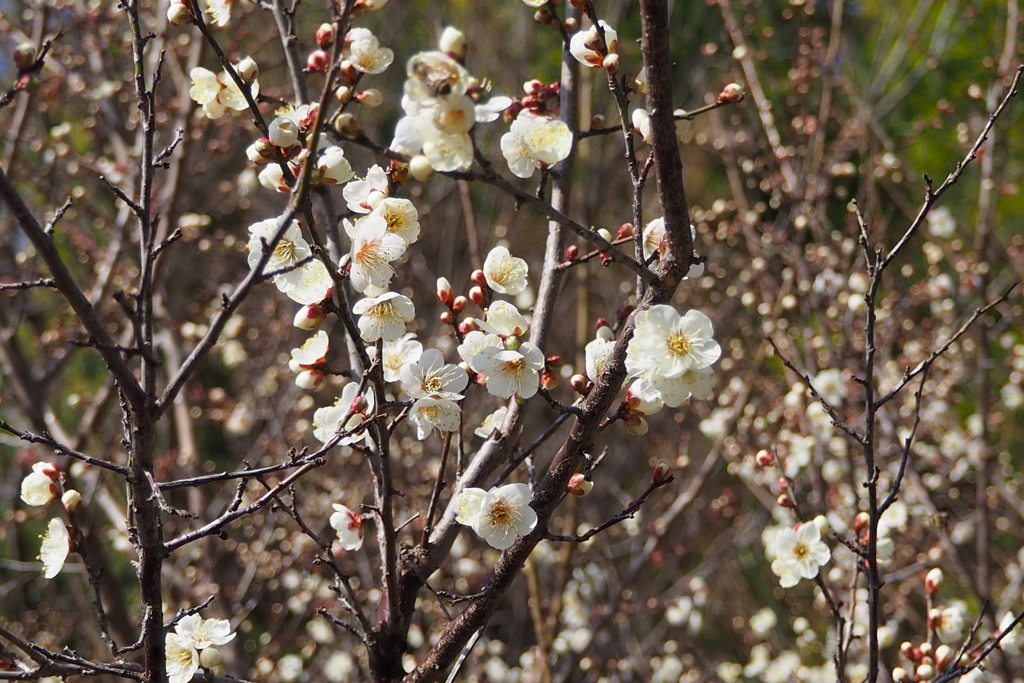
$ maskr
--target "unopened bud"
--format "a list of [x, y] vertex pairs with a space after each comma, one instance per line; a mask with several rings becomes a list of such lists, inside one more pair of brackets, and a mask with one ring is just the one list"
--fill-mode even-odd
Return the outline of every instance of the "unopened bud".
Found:
[[578, 20], [574, 17], [566, 17], [562, 22], [564, 27], [569, 34], [575, 32], [578, 26]]
[[455, 297], [452, 301], [451, 307], [453, 312], [457, 314], [463, 311], [468, 303], [468, 299], [464, 296], [460, 295]]
[[316, 42], [319, 47], [324, 48], [332, 44], [336, 36], [336, 25], [329, 23], [321, 24], [316, 33]]
[[361, 126], [355, 116], [350, 113], [342, 113], [336, 117], [333, 123], [333, 127], [338, 134], [347, 138], [359, 138], [362, 134]]
[[482, 288], [478, 286], [473, 286], [469, 292], [469, 299], [482, 308], [486, 307], [488, 297]]
[[544, 83], [538, 79], [532, 79], [529, 81], [525, 82], [523, 87], [524, 91], [527, 95], [536, 95], [545, 87]]
[[658, 483], [669, 477], [669, 468], [667, 464], [663, 463], [659, 463], [652, 472], [652, 478], [653, 482]]
[[565, 257], [566, 261], [573, 262], [578, 256], [578, 247], [575, 245], [571, 245], [566, 248]]
[[937, 608], [932, 608], [928, 613], [928, 619], [929, 623], [933, 628], [937, 628], [941, 627], [942, 619], [942, 610]]
[[305, 369], [298, 373], [295, 381], [296, 385], [303, 389], [312, 390], [319, 388], [322, 384], [324, 379], [324, 374], [320, 370], [314, 369]]
[[448, 25], [443, 31], [439, 41], [439, 49], [457, 62], [464, 63], [467, 55], [468, 49], [467, 40], [465, 34], [461, 31]]
[[783, 493], [777, 497], [777, 504], [782, 507], [787, 508], [794, 508], [795, 504], [791, 497], [787, 494]]
[[310, 304], [302, 307], [296, 314], [293, 320], [293, 325], [299, 329], [308, 330], [316, 329], [323, 321], [325, 316], [324, 311], [322, 306], [318, 304]]
[[936, 647], [934, 656], [936, 668], [940, 671], [942, 671], [950, 667], [953, 662], [955, 655], [955, 653], [953, 649], [947, 645], [943, 644]]
[[421, 182], [426, 182], [434, 175], [434, 171], [427, 157], [423, 155], [416, 155], [409, 161], [409, 170], [412, 176], [417, 180]]
[[310, 53], [307, 59], [307, 67], [309, 71], [317, 73], [326, 73], [330, 66], [330, 56], [325, 50], [317, 50]]
[[912, 683], [912, 679], [909, 673], [903, 667], [897, 667], [893, 669], [892, 674], [893, 683]]
[[365, 396], [360, 394], [355, 397], [350, 405], [350, 409], [353, 414], [363, 414], [368, 408], [368, 402]]
[[595, 129], [603, 127], [605, 124], [606, 120], [604, 116], [600, 114], [597, 114], [592, 116], [590, 124], [591, 129]]
[[536, 10], [533, 17], [533, 20], [540, 25], [547, 25], [552, 23], [553, 17], [552, 13], [546, 8], [543, 7]]
[[930, 657], [933, 652], [933, 645], [929, 642], [925, 641], [918, 646], [918, 650], [922, 657]]
[[582, 396], [586, 396], [590, 391], [592, 387], [592, 382], [584, 374], [574, 374], [570, 380], [570, 385], [574, 391]]
[[765, 449], [760, 449], [757, 453], [755, 457], [758, 464], [763, 467], [767, 467], [773, 465], [775, 461], [774, 455], [769, 451]]
[[240, 78], [247, 84], [251, 84], [259, 75], [259, 67], [255, 60], [248, 56], [240, 61], [236, 66], [236, 70]]
[[908, 641], [904, 641], [900, 646], [900, 653], [904, 658], [909, 660], [913, 660], [914, 647], [912, 643]]
[[941, 569], [936, 567], [931, 569], [927, 574], [925, 580], [925, 588], [928, 595], [934, 596], [942, 587], [944, 579], [944, 575]]
[[65, 509], [70, 513], [74, 513], [81, 507], [82, 497], [78, 491], [73, 489], [69, 489], [62, 496], [61, 501]]
[[471, 332], [479, 329], [475, 319], [472, 318], [468, 318], [459, 323], [458, 330], [461, 336], [463, 337]]
[[923, 682], [932, 680], [935, 675], [935, 669], [931, 664], [923, 663], [917, 667], [915, 672], [917, 681]]
[[219, 667], [222, 662], [222, 656], [219, 650], [215, 647], [205, 647], [200, 653], [199, 657], [201, 666], [208, 669]]
[[621, 63], [621, 59], [617, 53], [612, 53], [603, 58], [602, 66], [609, 74], [614, 75], [618, 72]]
[[649, 430], [649, 425], [643, 417], [632, 413], [623, 417], [623, 421], [625, 422], [627, 433], [634, 436], [645, 436]]
[[484, 275], [483, 271], [478, 269], [473, 271], [471, 275], [470, 279], [474, 284], [482, 287], [486, 287], [488, 286], [485, 274]]
[[356, 99], [361, 105], [371, 109], [378, 107], [383, 103], [383, 95], [380, 90], [371, 88], [359, 92], [355, 97]]
[[554, 373], [547, 369], [541, 371], [539, 380], [541, 386], [546, 390], [551, 391], [558, 387], [559, 381], [557, 374]]
[[339, 66], [339, 71], [343, 78], [350, 84], [355, 82], [360, 77], [361, 73], [349, 60], [342, 60]]
[[585, 495], [591, 491], [594, 485], [592, 481], [588, 481], [583, 473], [576, 473], [571, 477], [566, 490], [572, 495], [578, 497]]
[[855, 516], [853, 525], [854, 531], [858, 532], [869, 527], [870, 521], [870, 515], [866, 512], [860, 512]]
[[187, 25], [192, 22], [192, 16], [186, 4], [180, 0], [172, 0], [167, 10], [167, 18], [170, 24], [177, 26]]
[[449, 310], [445, 310], [440, 314], [439, 318], [442, 323], [448, 325], [454, 325], [456, 320], [455, 315]]
[[546, 362], [547, 366], [554, 369], [561, 368], [564, 364], [564, 359], [559, 355], [552, 355], [546, 358]]
[[610, 243], [613, 239], [612, 233], [608, 230], [604, 228], [597, 229], [597, 231], [600, 236]]
[[348, 103], [352, 98], [352, 90], [348, 85], [344, 85], [337, 88], [334, 93], [335, 99], [342, 104]]
[[34, 65], [36, 58], [36, 49], [34, 45], [30, 43], [20, 43], [14, 50], [12, 55], [14, 63], [20, 72], [28, 71]]
[[724, 102], [733, 103], [741, 101], [745, 97], [745, 92], [742, 86], [737, 83], [730, 83], [724, 87], [718, 97], [718, 102]]
[[632, 236], [633, 232], [633, 227], [632, 223], [623, 223], [619, 228], [616, 234], [616, 239], [623, 239]]
[[436, 284], [436, 290], [439, 300], [446, 305], [450, 305], [454, 297], [452, 288], [449, 281], [444, 277], [438, 277]]

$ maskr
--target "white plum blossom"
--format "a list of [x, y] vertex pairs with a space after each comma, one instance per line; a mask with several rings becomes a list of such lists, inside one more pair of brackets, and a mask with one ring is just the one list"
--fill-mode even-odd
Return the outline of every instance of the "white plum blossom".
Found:
[[489, 306], [484, 321], [477, 321], [480, 328], [489, 333], [504, 338], [511, 336], [523, 336], [529, 330], [529, 323], [513, 304], [502, 301], [496, 301]]
[[[392, 382], [401, 380], [403, 368], [417, 361], [423, 353], [423, 348], [421, 343], [415, 339], [415, 333], [407, 333], [400, 338], [383, 344], [381, 363], [385, 381]], [[367, 350], [372, 359], [375, 355], [376, 346], [371, 346]]]
[[320, 408], [313, 415], [314, 436], [323, 443], [329, 443], [340, 431], [352, 431], [338, 441], [338, 445], [347, 445], [362, 439], [362, 431], [356, 430], [373, 410], [374, 400], [372, 392], [359, 396], [359, 382], [351, 382], [344, 387], [334, 405]]
[[42, 562], [44, 578], [51, 579], [55, 577], [63, 567], [70, 550], [70, 536], [67, 529], [62, 520], [55, 518], [49, 520], [47, 528], [42, 536], [42, 540], [39, 558]]
[[634, 335], [627, 348], [626, 367], [632, 377], [644, 379], [653, 388], [662, 393], [666, 405], [677, 407], [692, 394], [707, 394], [710, 375], [706, 372], [693, 372], [704, 370], [721, 357], [721, 348], [712, 336], [713, 331], [710, 319], [700, 311], [691, 310], [681, 317], [672, 306], [658, 305], [637, 314]]
[[567, 157], [571, 151], [573, 143], [573, 134], [565, 123], [560, 120], [537, 116], [528, 110], [523, 110], [517, 116], [508, 133], [504, 134], [500, 141], [500, 147], [512, 173], [521, 178], [530, 178], [538, 168], [556, 164]]
[[385, 197], [376, 206], [371, 215], [379, 216], [385, 220], [388, 233], [401, 237], [406, 243], [410, 245], [417, 241], [420, 233], [420, 226], [418, 212], [413, 203], [409, 199]]
[[[591, 380], [595, 380], [604, 369], [610, 354], [615, 345], [615, 338], [609, 339], [600, 336], [589, 342], [585, 347], [585, 357], [586, 371], [587, 375]], [[602, 326], [601, 330], [608, 329], [608, 328]]]
[[286, 296], [301, 305], [306, 306], [321, 303], [329, 296], [333, 288], [333, 281], [327, 268], [319, 259], [312, 259], [297, 269], [299, 274], [297, 280], [293, 277], [290, 281], [292, 288], [285, 292]]
[[344, 187], [343, 194], [350, 210], [357, 213], [370, 213], [389, 192], [388, 178], [384, 170], [379, 165], [375, 165], [368, 170], [365, 178], [353, 180]]
[[293, 119], [281, 116], [277, 116], [268, 127], [268, 137], [272, 144], [278, 147], [288, 148], [300, 144], [299, 128], [297, 123]]
[[[599, 34], [595, 26], [588, 30], [576, 32], [570, 40], [570, 53], [583, 65], [594, 68], [600, 68], [606, 55], [600, 48], [601, 43]], [[611, 26], [601, 19], [599, 24], [603, 29], [608, 54], [616, 52], [617, 47], [617, 33]]]
[[473, 358], [473, 367], [486, 376], [486, 389], [493, 395], [506, 399], [515, 394], [526, 400], [536, 394], [539, 387], [539, 372], [543, 369], [545, 360], [542, 352], [534, 345], [528, 342], [524, 342], [515, 350], [491, 346], [486, 346]]
[[353, 308], [354, 313], [361, 316], [358, 323], [362, 339], [367, 342], [373, 342], [379, 339], [390, 341], [400, 338], [406, 331], [406, 324], [415, 318], [415, 309], [413, 303], [408, 297], [392, 292], [386, 292], [379, 296], [366, 298], [356, 302]]
[[371, 214], [360, 219], [355, 224], [345, 220], [345, 229], [351, 239], [351, 262], [350, 277], [355, 290], [365, 293], [368, 287], [386, 288], [395, 272], [389, 263], [403, 256], [407, 248], [407, 242], [400, 236], [389, 232], [387, 221], [379, 214]]
[[463, 340], [463, 343], [458, 346], [458, 352], [463, 361], [475, 372], [482, 372], [474, 363], [474, 358], [486, 347], [495, 347], [499, 349], [504, 349], [504, 344], [499, 336], [492, 334], [488, 334], [479, 330], [474, 330], [466, 334]]
[[298, 372], [312, 368], [325, 362], [327, 352], [329, 348], [329, 339], [326, 331], [320, 330], [314, 335], [310, 337], [299, 347], [292, 350], [288, 366], [291, 371]]
[[469, 379], [465, 370], [454, 364], [445, 364], [443, 354], [435, 348], [423, 352], [417, 361], [404, 367], [401, 372], [401, 380], [411, 398], [424, 398], [428, 397], [456, 401], [462, 398], [461, 392], [467, 388]]
[[189, 683], [200, 668], [200, 655], [189, 639], [181, 636], [176, 633], [168, 633], [165, 637], [165, 658], [167, 674], [169, 683]]
[[197, 614], [192, 614], [181, 618], [175, 626], [175, 631], [177, 635], [188, 640], [193, 647], [200, 650], [213, 646], [217, 646], [226, 644], [234, 639], [236, 634], [232, 631], [229, 620], [213, 619], [203, 619]]
[[319, 183], [331, 185], [345, 183], [353, 178], [354, 174], [342, 148], [338, 146], [329, 146], [320, 150], [317, 157], [317, 174], [313, 177], [318, 178]]
[[780, 586], [785, 588], [794, 586], [802, 579], [813, 579], [818, 575], [820, 567], [826, 564], [831, 558], [831, 552], [828, 547], [821, 539], [820, 530], [815, 523], [809, 522], [800, 525], [796, 530], [788, 527], [780, 529], [775, 536], [772, 551], [774, 558], [771, 565], [772, 572], [780, 577]]
[[298, 224], [293, 221], [289, 224], [275, 245], [273, 240], [280, 227], [280, 219], [274, 218], [255, 223], [249, 227], [248, 260], [249, 267], [255, 269], [264, 255], [264, 250], [272, 245], [271, 256], [262, 269], [262, 274], [267, 275], [272, 274], [275, 285], [284, 293], [300, 285], [302, 276], [300, 265], [312, 258], [312, 252], [308, 244], [302, 236]]
[[362, 515], [354, 512], [346, 506], [341, 504], [333, 504], [333, 508], [336, 512], [330, 516], [330, 524], [337, 532], [339, 544], [346, 550], [351, 551], [360, 549], [363, 543], [364, 531], [364, 521]]
[[230, 19], [233, 0], [206, 0], [205, 4], [208, 12], [212, 19], [211, 23], [216, 27], [221, 28], [227, 25]]
[[508, 484], [485, 491], [477, 488], [466, 488], [459, 494], [457, 520], [461, 523], [469, 526], [490, 545], [499, 550], [503, 550], [511, 546], [518, 537], [527, 535], [533, 531], [537, 522], [536, 512], [529, 506], [531, 497], [529, 487], [525, 484]]
[[28, 505], [35, 506], [44, 505], [54, 498], [57, 492], [56, 482], [59, 475], [59, 470], [54, 464], [46, 462], [35, 462], [32, 467], [32, 472], [23, 479], [20, 489], [20, 498]]
[[831, 406], [837, 406], [844, 398], [848, 396], [848, 392], [842, 378], [842, 372], [838, 369], [830, 369], [819, 372], [812, 381], [811, 384], [820, 396]]
[[417, 438], [422, 441], [432, 434], [435, 429], [446, 432], [454, 432], [458, 430], [461, 416], [461, 407], [451, 399], [429, 396], [416, 399], [412, 406], [407, 418], [417, 427]]
[[[248, 103], [241, 91], [225, 70], [220, 76], [202, 67], [196, 67], [190, 71], [191, 86], [189, 92], [190, 98], [202, 106], [204, 114], [211, 119], [221, 118], [229, 109], [235, 111], [244, 111], [248, 109]], [[259, 83], [255, 79], [248, 84], [251, 94], [254, 99], [259, 95]]]
[[520, 293], [527, 288], [528, 265], [524, 259], [512, 256], [507, 248], [502, 246], [497, 246], [491, 250], [486, 258], [482, 269], [488, 286], [497, 293], [515, 295]]
[[474, 434], [483, 438], [489, 438], [492, 433], [501, 426], [504, 421], [508, 411], [507, 406], [502, 406], [485, 417], [480, 426], [474, 430]]
[[393, 63], [394, 55], [391, 49], [380, 46], [378, 39], [366, 28], [352, 28], [345, 37], [346, 48], [343, 55], [344, 59], [358, 71], [373, 75], [381, 74]]
[[624, 402], [627, 408], [631, 413], [642, 416], [648, 416], [657, 413], [664, 407], [665, 403], [660, 392], [654, 389], [644, 380], [636, 380], [628, 389]]

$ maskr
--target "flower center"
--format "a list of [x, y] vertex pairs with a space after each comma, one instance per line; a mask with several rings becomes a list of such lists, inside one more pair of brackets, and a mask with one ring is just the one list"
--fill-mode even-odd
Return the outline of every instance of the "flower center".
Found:
[[443, 390], [443, 383], [439, 378], [431, 376], [426, 378], [423, 383], [423, 388], [429, 393], [437, 393]]
[[487, 512], [487, 517], [488, 525], [494, 527], [508, 528], [512, 526], [517, 516], [515, 507], [504, 500], [500, 500], [495, 502]]
[[509, 376], [519, 376], [523, 372], [526, 363], [524, 358], [519, 358], [507, 361], [502, 364], [501, 369], [502, 374]]
[[397, 313], [394, 307], [388, 300], [374, 305], [366, 312], [371, 315], [380, 318], [392, 318], [397, 317]]
[[674, 333], [668, 337], [667, 344], [669, 351], [676, 356], [686, 356], [691, 352], [692, 344], [689, 335], [678, 333]]
[[809, 550], [808, 546], [802, 543], [798, 543], [794, 549], [794, 554], [797, 558], [802, 559], [809, 554]]
[[275, 259], [287, 263], [294, 263], [297, 259], [297, 252], [296, 245], [290, 239], [282, 238], [275, 248], [273, 254]]

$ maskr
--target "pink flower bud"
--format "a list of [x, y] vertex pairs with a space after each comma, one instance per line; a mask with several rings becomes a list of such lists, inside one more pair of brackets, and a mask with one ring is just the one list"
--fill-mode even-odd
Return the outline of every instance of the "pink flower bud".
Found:
[[526, 82], [523, 87], [524, 91], [527, 95], [537, 95], [545, 86], [543, 82], [537, 79], [532, 79]]
[[457, 314], [462, 312], [465, 308], [468, 303], [468, 299], [464, 296], [460, 295], [454, 298], [451, 305], [452, 311]]
[[570, 262], [575, 260], [578, 256], [578, 247], [575, 245], [571, 245], [566, 248], [565, 256], [566, 260]]
[[592, 383], [584, 374], [574, 374], [570, 380], [570, 385], [576, 393], [582, 396], [588, 395], [592, 387]]
[[336, 132], [340, 135], [347, 138], [358, 138], [362, 136], [362, 129], [356, 117], [350, 113], [342, 113], [335, 118], [333, 125]]
[[576, 473], [571, 477], [566, 490], [572, 495], [578, 497], [582, 496], [590, 492], [593, 488], [593, 482], [587, 480], [584, 474], [580, 473]]
[[299, 329], [308, 330], [316, 329], [323, 322], [325, 315], [323, 307], [318, 304], [313, 304], [302, 307], [296, 314], [293, 320], [293, 325]]
[[590, 123], [590, 128], [593, 129], [601, 128], [605, 125], [606, 121], [604, 116], [600, 114], [597, 114], [592, 116]]
[[909, 673], [903, 667], [897, 667], [893, 669], [892, 674], [893, 683], [912, 683], [912, 679]]
[[935, 674], [935, 669], [931, 664], [923, 663], [918, 666], [915, 672], [917, 681], [925, 682], [933, 679]]
[[368, 400], [361, 394], [355, 397], [352, 402], [350, 408], [353, 414], [364, 414], [368, 408]]
[[777, 504], [785, 508], [794, 508], [795, 504], [791, 497], [787, 494], [783, 493], [778, 496], [777, 500]]
[[942, 587], [944, 579], [944, 575], [941, 569], [936, 567], [931, 569], [927, 574], [925, 580], [925, 588], [928, 595], [934, 596]]
[[541, 371], [539, 380], [542, 387], [546, 390], [551, 391], [558, 387], [559, 383], [559, 379], [557, 375], [549, 370], [545, 369]]
[[339, 66], [339, 70], [343, 78], [349, 83], [354, 83], [359, 77], [361, 73], [352, 63], [347, 60], [343, 60]]
[[316, 42], [319, 47], [325, 48], [333, 43], [336, 36], [337, 29], [335, 25], [330, 23], [321, 24], [316, 33]]
[[454, 326], [456, 319], [454, 315], [451, 311], [447, 310], [441, 313], [439, 317], [440, 321], [444, 324]]
[[775, 461], [774, 455], [766, 449], [762, 449], [756, 453], [755, 457], [758, 464], [763, 467], [767, 467], [773, 465]]
[[436, 290], [439, 300], [447, 306], [451, 304], [454, 298], [453, 291], [449, 281], [443, 277], [437, 278]]
[[589, 9], [593, 6], [592, 0], [570, 0], [570, 3], [582, 14], [587, 14]]
[[533, 17], [533, 20], [540, 25], [546, 25], [551, 24], [553, 20], [553, 16], [549, 9], [541, 8], [536, 10]]
[[378, 107], [383, 103], [383, 95], [380, 90], [370, 88], [356, 94], [355, 98], [361, 105], [371, 109]]
[[950, 667], [953, 663], [955, 653], [953, 649], [947, 645], [941, 644], [935, 650], [935, 664], [938, 670], [942, 671]]
[[28, 70], [34, 65], [36, 58], [36, 47], [30, 43], [22, 43], [17, 45], [12, 54], [13, 60], [20, 73]]
[[737, 83], [730, 83], [724, 87], [718, 97], [718, 102], [729, 103], [733, 103], [741, 101], [745, 97], [745, 92], [742, 86]]
[[547, 366], [554, 369], [561, 368], [564, 364], [564, 359], [559, 355], [552, 355], [546, 358], [546, 362]]
[[325, 50], [316, 50], [309, 54], [307, 61], [307, 67], [309, 71], [317, 73], [326, 73], [330, 66], [330, 56]]
[[667, 464], [663, 463], [659, 463], [652, 472], [652, 479], [655, 484], [665, 480], [669, 475], [669, 468]]
[[470, 332], [480, 329], [475, 318], [467, 317], [458, 326], [459, 333], [464, 336]]
[[859, 512], [855, 517], [853, 525], [854, 530], [858, 532], [869, 527], [870, 521], [870, 515], [866, 512]]
[[598, 318], [595, 323], [595, 332], [603, 327], [607, 327], [610, 328], [611, 326], [608, 320], [604, 318]]
[[469, 299], [482, 308], [486, 307], [488, 302], [488, 297], [482, 288], [478, 286], [473, 286], [469, 292]]
[[471, 275], [471, 281], [476, 285], [483, 287], [488, 287], [486, 277], [482, 270], [474, 270]]
[[612, 53], [605, 57], [602, 62], [602, 67], [610, 74], [615, 75], [619, 70], [621, 63], [621, 59], [617, 53]]
[[62, 496], [61, 501], [65, 509], [70, 513], [77, 512], [81, 505], [82, 501], [82, 497], [80, 493], [73, 489], [69, 489]]
[[904, 658], [912, 661], [914, 648], [911, 642], [905, 640], [900, 647], [900, 653]]
[[933, 651], [933, 647], [931, 643], [926, 641], [922, 643], [918, 647], [921, 657], [931, 657]]
[[348, 85], [344, 85], [337, 88], [334, 93], [335, 99], [342, 104], [348, 103], [352, 98], [352, 90]]
[[167, 10], [167, 16], [169, 23], [176, 26], [180, 26], [188, 24], [192, 22], [192, 16], [186, 4], [180, 0], [172, 0]]

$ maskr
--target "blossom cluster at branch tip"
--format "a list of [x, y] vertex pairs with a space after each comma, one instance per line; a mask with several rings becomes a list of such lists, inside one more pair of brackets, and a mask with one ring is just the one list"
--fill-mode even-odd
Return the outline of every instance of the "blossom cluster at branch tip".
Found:
[[[201, 105], [205, 116], [210, 119], [220, 119], [228, 110], [237, 111], [246, 111], [249, 107], [245, 96], [226, 70], [219, 75], [202, 67], [195, 67], [190, 72], [191, 86], [189, 93], [191, 99]], [[255, 99], [259, 93], [259, 84], [255, 76], [258, 71], [250, 57], [244, 61], [245, 72], [253, 78], [247, 82], [251, 96]], [[241, 63], [235, 68], [241, 78], [243, 64]]]
[[272, 247], [271, 255], [261, 272], [265, 275], [270, 275], [278, 289], [299, 304], [307, 305], [320, 303], [329, 295], [333, 287], [333, 282], [325, 265], [312, 255], [312, 251], [302, 235], [297, 223], [292, 221], [275, 245], [273, 241], [281, 226], [280, 219], [275, 218], [258, 222], [249, 227], [248, 262], [251, 268], [255, 269], [263, 257], [265, 248]]
[[606, 60], [613, 56], [618, 47], [617, 32], [603, 20], [599, 20], [598, 24], [604, 31], [604, 43], [603, 47], [600, 34], [596, 27], [575, 33], [570, 40], [570, 52], [581, 64], [593, 68], [607, 67]]
[[486, 491], [478, 488], [467, 488], [460, 492], [458, 499], [457, 521], [470, 527], [493, 548], [503, 550], [511, 546], [518, 537], [527, 535], [533, 531], [538, 521], [536, 513], [530, 505], [531, 496], [529, 486], [525, 484], [507, 484]]
[[174, 632], [165, 635], [165, 648], [166, 666], [169, 683], [189, 683], [202, 664], [212, 666], [214, 662], [219, 661], [219, 657], [201, 656], [207, 650], [215, 650], [216, 646], [227, 644], [235, 638], [236, 634], [232, 631], [229, 620], [204, 619], [195, 613], [181, 618], [175, 626]]

